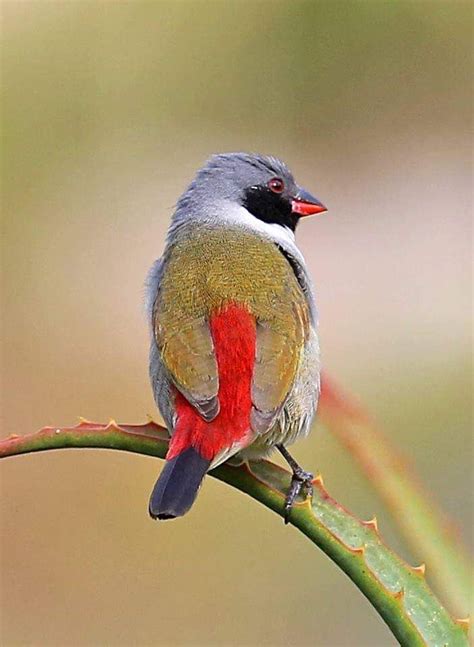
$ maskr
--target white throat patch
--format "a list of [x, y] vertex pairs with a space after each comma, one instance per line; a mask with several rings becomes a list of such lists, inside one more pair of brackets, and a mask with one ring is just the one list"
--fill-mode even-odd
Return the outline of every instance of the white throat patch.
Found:
[[[294, 232], [287, 227], [276, 223], [267, 223], [253, 216], [245, 207], [237, 205], [230, 205], [226, 202], [219, 211], [219, 219], [224, 222], [239, 225], [251, 230], [262, 234], [276, 243], [280, 244], [286, 249], [293, 251], [296, 247]], [[298, 257], [302, 256], [298, 250]]]

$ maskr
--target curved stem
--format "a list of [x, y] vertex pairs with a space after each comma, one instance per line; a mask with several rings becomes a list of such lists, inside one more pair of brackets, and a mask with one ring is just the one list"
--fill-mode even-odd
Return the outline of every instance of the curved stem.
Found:
[[[360, 522], [329, 496], [320, 477], [314, 479], [314, 491], [312, 499], [300, 499], [291, 511], [290, 522], [318, 546], [343, 570], [375, 607], [402, 645], [456, 646], [467, 645], [466, 628], [462, 622], [453, 620], [430, 590], [424, 578], [423, 569], [411, 567], [383, 544], [374, 521]], [[14, 436], [0, 442], [0, 458], [31, 452], [69, 448], [102, 448], [122, 450], [164, 458], [167, 450], [168, 439], [167, 430], [152, 422], [142, 425], [118, 425], [113, 421], [106, 425], [82, 421], [78, 426], [70, 428], [46, 428], [28, 436]], [[244, 492], [280, 515], [284, 517], [284, 503], [291, 476], [287, 471], [267, 461], [237, 467], [225, 464], [212, 471], [211, 475]]]

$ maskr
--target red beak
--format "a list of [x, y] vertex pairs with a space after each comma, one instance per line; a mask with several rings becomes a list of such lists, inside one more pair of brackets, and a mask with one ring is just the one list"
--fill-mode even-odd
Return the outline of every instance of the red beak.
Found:
[[302, 189], [292, 198], [292, 212], [301, 216], [311, 215], [327, 211], [327, 207], [308, 192]]

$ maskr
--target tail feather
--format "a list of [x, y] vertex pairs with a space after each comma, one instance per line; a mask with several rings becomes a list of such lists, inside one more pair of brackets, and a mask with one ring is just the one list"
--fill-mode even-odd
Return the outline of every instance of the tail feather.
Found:
[[155, 485], [150, 499], [149, 508], [150, 516], [156, 519], [169, 519], [184, 515], [192, 505], [197, 495], [199, 488], [212, 461], [203, 458], [195, 448], [189, 447], [178, 455], [167, 461]]

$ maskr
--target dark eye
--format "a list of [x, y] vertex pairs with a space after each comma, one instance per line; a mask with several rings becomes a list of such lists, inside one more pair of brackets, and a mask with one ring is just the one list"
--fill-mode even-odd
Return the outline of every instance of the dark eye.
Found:
[[279, 178], [274, 178], [270, 180], [269, 181], [267, 186], [275, 193], [282, 193], [285, 187], [283, 180]]

